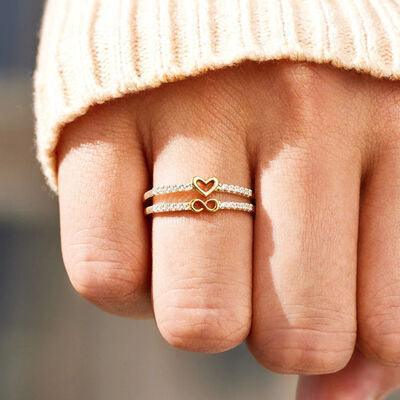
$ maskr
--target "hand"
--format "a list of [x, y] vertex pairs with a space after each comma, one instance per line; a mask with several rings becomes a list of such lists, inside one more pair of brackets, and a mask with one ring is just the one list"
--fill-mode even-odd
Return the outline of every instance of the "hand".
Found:
[[[357, 344], [365, 356], [376, 361], [373, 368], [400, 363], [400, 209], [398, 205], [400, 198], [400, 84], [323, 66], [281, 62], [261, 64], [249, 63], [175, 83], [96, 107], [65, 129], [58, 147], [61, 229], [63, 256], [71, 282], [81, 295], [105, 310], [123, 315], [140, 317], [154, 313], [161, 334], [173, 346], [195, 351], [212, 352], [223, 351], [237, 345], [248, 337], [249, 347], [259, 362], [272, 370], [285, 373], [326, 374], [341, 370], [349, 361]], [[143, 213], [142, 195], [152, 185], [187, 182], [194, 175], [219, 177], [221, 181], [255, 187], [257, 208], [255, 219], [246, 213], [180, 214], [153, 217], [151, 238], [149, 224]], [[355, 371], [353, 385], [361, 387], [362, 379]]]

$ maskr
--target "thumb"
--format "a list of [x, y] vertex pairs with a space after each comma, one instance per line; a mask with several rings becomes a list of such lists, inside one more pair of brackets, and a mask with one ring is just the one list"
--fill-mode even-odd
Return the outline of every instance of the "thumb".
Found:
[[357, 350], [348, 365], [342, 370], [336, 373], [316, 376], [302, 376], [300, 378], [297, 390], [297, 400], [334, 400], [338, 399], [343, 400], [358, 400], [381, 399], [400, 386], [400, 368], [383, 366], [372, 360], [367, 359]]

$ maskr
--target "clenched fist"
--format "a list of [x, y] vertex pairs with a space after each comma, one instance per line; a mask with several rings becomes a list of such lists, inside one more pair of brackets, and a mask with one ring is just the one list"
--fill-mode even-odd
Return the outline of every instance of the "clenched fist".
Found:
[[[105, 310], [122, 315], [138, 317], [154, 314], [161, 334], [173, 346], [195, 351], [216, 352], [227, 350], [247, 339], [252, 352], [260, 363], [277, 372], [307, 374], [326, 374], [341, 370], [347, 365], [357, 346], [360, 350], [346, 369], [338, 374], [308, 378], [300, 384], [299, 397], [309, 399], [325, 386], [330, 388], [323, 399], [340, 398], [341, 390], [354, 390], [354, 399], [364, 399], [363, 393], [380, 394], [394, 386], [400, 375], [394, 367], [400, 360], [400, 84], [323, 66], [282, 62], [258, 64], [249, 62], [233, 68], [212, 72], [99, 106], [67, 127], [58, 146], [60, 211], [63, 255], [71, 283], [81, 295]], [[219, 177], [221, 181], [254, 188], [256, 197], [256, 215], [237, 212], [156, 215], [152, 218], [144, 216], [143, 193], [152, 186], [188, 182], [194, 175]], [[180, 201], [183, 194], [175, 194], [171, 199]], [[368, 374], [368, 386], [362, 374]]]

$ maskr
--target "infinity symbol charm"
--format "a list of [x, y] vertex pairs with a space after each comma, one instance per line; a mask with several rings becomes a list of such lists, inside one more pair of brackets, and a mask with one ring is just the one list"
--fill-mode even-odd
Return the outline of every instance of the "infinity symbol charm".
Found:
[[220, 208], [218, 200], [214, 199], [209, 199], [206, 201], [200, 200], [202, 199], [194, 199], [190, 202], [190, 206], [191, 210], [197, 213], [201, 212], [205, 209], [210, 212], [215, 212]]

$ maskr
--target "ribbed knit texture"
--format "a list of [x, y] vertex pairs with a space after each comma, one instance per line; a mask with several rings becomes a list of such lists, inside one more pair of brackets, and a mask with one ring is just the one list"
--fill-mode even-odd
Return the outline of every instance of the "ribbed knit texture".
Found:
[[338, 67], [358, 70], [375, 76], [400, 79], [400, 2], [395, 0], [48, 0], [43, 23], [35, 82], [35, 107], [38, 157], [51, 187], [57, 189], [55, 149], [64, 125], [86, 112], [90, 106], [131, 93], [213, 69], [231, 65], [246, 59], [260, 61], [284, 59], [330, 63]]

